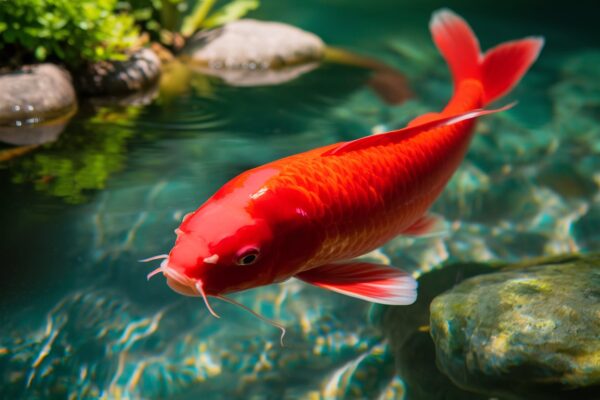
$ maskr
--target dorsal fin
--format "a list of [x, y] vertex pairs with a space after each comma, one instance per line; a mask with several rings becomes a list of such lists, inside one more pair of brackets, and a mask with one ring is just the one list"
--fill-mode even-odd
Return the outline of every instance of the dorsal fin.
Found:
[[339, 146], [328, 150], [321, 155], [325, 156], [340, 155], [352, 151], [369, 148], [369, 147], [387, 144], [395, 144], [414, 136], [420, 133], [444, 126], [448, 126], [472, 119], [482, 116], [499, 112], [512, 108], [517, 103], [512, 103], [500, 108], [491, 110], [481, 109], [476, 109], [461, 113], [448, 116], [442, 116], [436, 119], [419, 124], [388, 132], [364, 137], [353, 141], [343, 143]]

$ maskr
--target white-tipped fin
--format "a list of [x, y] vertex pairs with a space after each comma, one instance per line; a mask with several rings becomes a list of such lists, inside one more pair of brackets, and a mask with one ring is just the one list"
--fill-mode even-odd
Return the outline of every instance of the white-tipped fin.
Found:
[[329, 264], [309, 270], [297, 275], [299, 279], [316, 286], [375, 303], [391, 305], [408, 305], [415, 302], [417, 295], [417, 281], [406, 272], [396, 268], [388, 266], [359, 261], [354, 262]]

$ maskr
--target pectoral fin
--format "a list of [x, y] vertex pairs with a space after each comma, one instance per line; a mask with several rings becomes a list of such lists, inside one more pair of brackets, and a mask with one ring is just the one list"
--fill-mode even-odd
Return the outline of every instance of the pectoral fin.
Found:
[[448, 233], [448, 225], [441, 216], [430, 213], [424, 215], [420, 218], [412, 225], [400, 233], [403, 235], [425, 237], [431, 237], [443, 235]]
[[356, 261], [345, 263], [334, 263], [325, 265], [300, 273], [296, 277], [310, 284], [350, 296], [376, 303], [392, 305], [406, 305], [411, 304], [416, 300], [417, 292], [417, 281], [406, 272], [399, 269], [384, 265]]

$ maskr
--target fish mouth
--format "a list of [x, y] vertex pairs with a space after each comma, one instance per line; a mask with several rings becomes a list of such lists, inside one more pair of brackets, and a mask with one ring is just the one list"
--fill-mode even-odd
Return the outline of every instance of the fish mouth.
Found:
[[168, 286], [175, 292], [186, 296], [197, 297], [202, 297], [207, 308], [212, 315], [217, 318], [221, 318], [215, 312], [209, 303], [205, 290], [203, 288], [203, 282], [199, 279], [193, 279], [188, 277], [169, 266], [169, 259], [168, 256], [161, 262], [160, 267], [148, 274], [148, 280], [157, 274], [162, 272], [166, 278]]
[[161, 264], [158, 272], [162, 272], [166, 278], [167, 284], [171, 289], [177, 293], [187, 296], [196, 297], [200, 297], [201, 295], [196, 286], [197, 280], [194, 280], [186, 276], [174, 269], [170, 267], [168, 262], [169, 260], [167, 257]]
[[199, 297], [202, 295], [197, 291], [195, 286], [189, 286], [176, 279], [169, 276], [165, 273], [167, 280], [167, 285], [175, 292], [181, 294], [185, 296], [195, 297]]
[[[216, 318], [221, 318], [215, 312], [208, 301], [208, 297], [204, 289], [202, 280], [198, 279], [193, 279], [188, 277], [169, 266], [169, 255], [160, 255], [139, 261], [146, 262], [164, 258], [159, 267], [154, 270], [147, 275], [148, 280], [158, 273], [162, 273], [166, 278], [168, 286], [174, 291], [183, 295], [202, 298], [209, 312]], [[280, 339], [281, 346], [283, 346], [283, 341], [286, 331], [285, 327], [281, 324], [264, 317], [259, 314], [250, 308], [234, 300], [218, 294], [210, 294], [214, 297], [240, 307], [249, 312], [261, 320], [271, 325], [276, 327], [282, 331]]]

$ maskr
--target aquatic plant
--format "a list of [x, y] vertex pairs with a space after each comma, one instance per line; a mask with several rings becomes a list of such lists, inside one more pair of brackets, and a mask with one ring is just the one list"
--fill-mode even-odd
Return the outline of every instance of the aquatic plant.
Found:
[[75, 67], [86, 61], [115, 60], [126, 59], [125, 52], [139, 41], [139, 31], [132, 16], [125, 13], [116, 12], [117, 0], [82, 0], [78, 1], [62, 0], [0, 0], [0, 51], [6, 54], [13, 54], [13, 58], [1, 60], [0, 64], [9, 63], [17, 65], [34, 61], [54, 60], [63, 62], [70, 67]]
[[215, 0], [202, 0], [197, 3], [195, 10], [189, 16], [184, 19], [181, 32], [185, 37], [191, 36], [196, 30], [203, 28], [210, 28], [224, 24], [228, 22], [236, 20], [242, 17], [248, 12], [259, 7], [259, 0], [235, 0], [225, 5], [220, 9], [211, 14], [210, 12], [217, 1]]
[[[250, 11], [259, 8], [260, 0], [234, 0], [228, 1], [220, 0], [130, 0], [120, 3], [120, 9], [131, 13], [141, 27], [151, 35], [152, 39], [167, 45], [183, 45], [183, 39], [177, 43], [178, 38], [191, 36], [198, 30], [216, 27], [241, 18]], [[216, 5], [221, 5], [218, 9], [214, 10]]]

